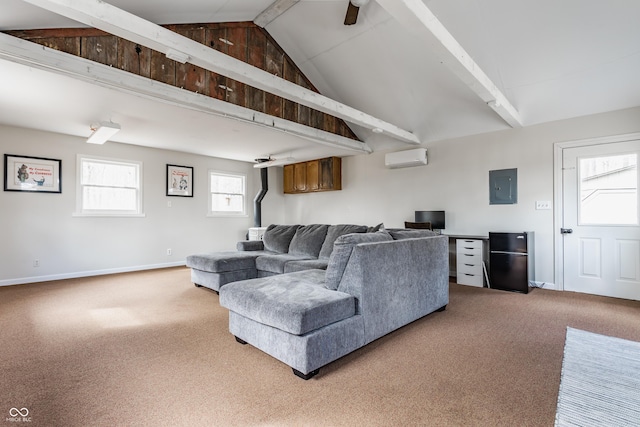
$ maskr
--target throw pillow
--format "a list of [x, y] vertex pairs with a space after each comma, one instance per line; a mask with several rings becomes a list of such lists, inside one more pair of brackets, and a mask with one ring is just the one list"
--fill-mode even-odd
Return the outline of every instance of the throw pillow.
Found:
[[383, 223], [381, 223], [377, 225], [372, 227], [368, 227], [367, 231], [368, 233], [380, 231], [385, 229]]

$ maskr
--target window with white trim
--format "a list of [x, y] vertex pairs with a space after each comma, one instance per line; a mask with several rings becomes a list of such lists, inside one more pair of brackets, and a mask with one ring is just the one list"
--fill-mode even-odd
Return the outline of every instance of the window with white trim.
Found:
[[77, 215], [116, 216], [142, 216], [142, 163], [134, 161], [102, 158], [78, 155], [77, 176]]
[[246, 215], [246, 175], [214, 171], [209, 170], [209, 216], [239, 216]]

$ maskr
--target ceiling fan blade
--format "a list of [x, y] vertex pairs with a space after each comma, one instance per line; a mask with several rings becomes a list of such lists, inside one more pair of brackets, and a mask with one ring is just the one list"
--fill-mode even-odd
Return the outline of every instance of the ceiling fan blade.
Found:
[[350, 0], [348, 3], [348, 7], [345, 18], [344, 23], [344, 25], [352, 25], [356, 23], [357, 21], [358, 14], [359, 10], [359, 7], [354, 5], [353, 5]]

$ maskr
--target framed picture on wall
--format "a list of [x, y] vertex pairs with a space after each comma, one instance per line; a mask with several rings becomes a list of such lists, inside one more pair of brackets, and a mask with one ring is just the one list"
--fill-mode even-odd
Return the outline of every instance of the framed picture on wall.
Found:
[[167, 196], [193, 197], [193, 167], [167, 164]]
[[61, 193], [61, 160], [36, 157], [4, 154], [4, 191]]

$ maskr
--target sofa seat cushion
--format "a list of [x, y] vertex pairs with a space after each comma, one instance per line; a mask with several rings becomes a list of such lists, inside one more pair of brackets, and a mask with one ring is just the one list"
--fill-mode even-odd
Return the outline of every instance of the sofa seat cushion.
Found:
[[284, 271], [286, 273], [308, 270], [313, 269], [317, 269], [326, 270], [328, 264], [328, 260], [322, 260], [312, 259], [310, 260], [300, 260], [290, 261], [285, 264]]
[[288, 254], [313, 258], [318, 258], [319, 253], [327, 235], [327, 231], [330, 225], [318, 224], [311, 224], [298, 228], [290, 244]]
[[309, 259], [311, 258], [307, 257], [297, 256], [286, 254], [265, 254], [256, 258], [255, 265], [257, 270], [280, 274], [285, 273], [285, 267], [286, 263], [293, 261]]
[[264, 252], [253, 251], [255, 252], [220, 252], [208, 254], [199, 254], [187, 256], [186, 261], [186, 266], [195, 269], [208, 272], [214, 272], [218, 273], [249, 269], [255, 269], [255, 259]]
[[328, 290], [322, 284], [324, 277], [324, 270], [308, 270], [307, 271], [292, 273], [264, 278], [231, 283], [222, 287], [220, 291], [220, 305], [244, 317], [295, 335], [302, 335], [328, 325], [355, 315], [356, 303], [354, 296], [342, 292]]

